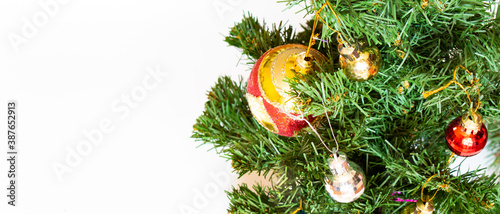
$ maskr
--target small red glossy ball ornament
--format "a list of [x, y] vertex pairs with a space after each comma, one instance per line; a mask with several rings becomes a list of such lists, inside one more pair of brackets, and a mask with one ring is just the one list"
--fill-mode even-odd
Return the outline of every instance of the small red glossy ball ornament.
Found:
[[460, 156], [465, 157], [473, 156], [479, 153], [485, 146], [487, 142], [488, 137], [487, 130], [484, 124], [483, 125], [482, 117], [477, 113], [471, 111], [466, 114], [460, 117], [455, 118], [448, 126], [445, 132], [447, 144], [448, 148], [456, 154]]

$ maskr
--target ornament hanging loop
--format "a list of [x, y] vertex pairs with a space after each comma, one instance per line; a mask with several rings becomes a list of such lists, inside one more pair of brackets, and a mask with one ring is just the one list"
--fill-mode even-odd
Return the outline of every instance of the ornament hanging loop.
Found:
[[324, 100], [326, 99], [325, 92], [324, 84], [322, 82], [321, 84], [321, 88], [322, 92], [320, 97], [325, 114], [329, 125], [330, 130], [335, 142], [336, 146], [335, 148], [330, 149], [323, 140], [321, 136], [314, 127], [305, 117], [302, 111], [299, 107], [295, 106], [298, 110], [300, 114], [300, 119], [295, 116], [287, 113], [288, 116], [292, 118], [297, 118], [295, 119], [305, 121], [312, 130], [318, 137], [322, 143], [325, 148], [330, 152], [331, 152], [334, 159], [336, 160], [338, 156], [339, 145], [332, 127], [326, 107]]
[[[309, 43], [304, 60], [307, 61], [309, 61], [310, 60], [309, 55], [309, 51], [311, 47], [314, 43], [315, 34], [314, 33], [316, 29], [318, 21], [320, 18], [323, 23], [326, 23], [324, 19], [320, 16], [320, 12], [327, 6], [329, 7], [332, 12], [335, 16], [340, 26], [341, 24], [340, 20], [336, 13], [333, 9], [329, 2], [327, 1], [321, 6], [319, 10], [315, 11], [315, 14], [314, 22]], [[339, 32], [329, 26], [327, 27], [333, 31], [338, 33], [337, 38], [340, 44], [341, 43], [339, 39], [340, 32]], [[314, 5], [313, 8], [315, 10]]]
[[327, 118], [327, 119], [329, 126], [331, 132], [333, 137], [336, 144], [336, 147], [335, 152], [332, 152], [334, 156], [335, 160], [337, 157], [337, 153], [339, 149], [339, 145], [332, 127], [328, 114], [325, 103], [324, 101], [326, 97], [325, 96], [325, 90], [323, 82], [321, 82], [321, 86], [322, 92], [321, 100], [324, 111]]
[[[300, 118], [298, 118], [295, 116], [287, 113], [288, 116], [295, 119], [305, 121], [312, 130], [318, 137], [322, 143], [325, 148], [330, 152], [331, 152], [333, 157], [336, 159], [337, 159], [337, 154], [339, 147], [338, 143], [334, 134], [333, 129], [329, 120], [328, 114], [324, 103], [323, 98], [321, 98], [322, 104], [325, 110], [325, 112], [331, 131], [333, 137], [336, 144], [336, 148], [334, 149], [330, 149], [323, 140], [321, 136], [314, 127], [305, 117], [301, 109], [296, 106], [300, 114]], [[323, 88], [323, 83], [322, 85], [322, 90]]]
[[469, 134], [473, 133], [474, 135], [478, 133], [481, 130], [483, 122], [481, 115], [480, 115], [471, 109], [470, 111], [465, 114], [462, 118], [461, 122], [462, 122], [465, 133]]
[[[437, 193], [439, 190], [441, 188], [447, 191], [449, 191], [448, 188], [449, 185], [447, 184], [443, 184], [439, 185], [434, 194], [430, 199], [429, 199], [428, 195], [425, 200], [424, 197], [424, 191], [425, 187], [430, 180], [438, 174], [435, 174], [433, 175], [427, 179], [423, 186], [421, 190], [421, 199], [424, 203], [432, 201], [432, 199], [434, 199], [437, 194]], [[450, 161], [453, 156], [453, 154], [450, 158]]]
[[303, 200], [301, 197], [300, 203], [300, 207], [295, 210], [292, 214], [296, 214], [302, 210], [302, 206]]
[[450, 163], [455, 154], [456, 153], [452, 152], [446, 164], [447, 165]]
[[[425, 187], [430, 180], [435, 176], [438, 174], [435, 174], [433, 175], [427, 179], [423, 186], [421, 190], [421, 200], [424, 202], [430, 201], [434, 198], [435, 194], [436, 196], [437, 190], [433, 197], [429, 200], [425, 200], [429, 198], [428, 197], [427, 195], [426, 199], [424, 199], [424, 191]], [[439, 191], [439, 188], [438, 189]]]
[[[444, 89], [448, 87], [452, 84], [454, 83], [458, 85], [466, 94], [468, 99], [471, 104], [470, 109], [470, 111], [476, 113], [479, 108], [481, 104], [480, 97], [480, 91], [479, 87], [477, 87], [478, 95], [477, 105], [475, 110], [473, 110], [473, 106], [474, 104], [470, 97], [469, 93], [468, 93], [466, 88], [473, 88], [475, 83], [479, 81], [479, 79], [474, 77], [474, 75], [465, 67], [461, 65], [457, 65], [454, 70], [453, 78], [450, 82], [443, 86], [431, 91], [424, 91], [422, 94], [424, 98], [424, 99], [434, 94], [439, 92]], [[461, 68], [465, 70], [468, 74], [472, 76], [472, 80], [470, 81], [471, 85], [466, 87], [465, 87], [460, 83], [456, 80], [456, 75], [459, 68]]]
[[[336, 160], [338, 159], [338, 153], [337, 155], [338, 149], [338, 147], [336, 151], [332, 153], [332, 157]], [[333, 148], [332, 147], [332, 149], [333, 149]]]

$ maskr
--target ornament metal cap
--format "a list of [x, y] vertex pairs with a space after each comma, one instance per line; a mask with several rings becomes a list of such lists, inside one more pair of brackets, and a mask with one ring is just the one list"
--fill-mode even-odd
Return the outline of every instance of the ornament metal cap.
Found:
[[348, 172], [349, 168], [349, 166], [347, 162], [347, 158], [345, 153], [342, 152], [338, 152], [338, 157], [337, 154], [333, 154], [334, 157], [329, 158], [328, 160], [328, 164], [331, 171], [334, 175], [342, 174]]
[[363, 194], [365, 187], [366, 179], [362, 169], [356, 164], [347, 160], [346, 153], [338, 152], [339, 157], [333, 157], [328, 159], [329, 173], [325, 177], [325, 188], [328, 193], [335, 201], [343, 203], [349, 203], [359, 198]]
[[481, 130], [483, 122], [481, 115], [471, 110], [462, 116], [461, 121], [461, 129], [467, 134], [471, 134], [471, 133], [475, 135]]
[[354, 47], [347, 44], [340, 43], [338, 46], [338, 49], [339, 53], [349, 60], [352, 61], [356, 60], [355, 59], [360, 57], [361, 47], [360, 49], [359, 45], [355, 45]]
[[434, 205], [433, 201], [424, 202], [420, 199], [418, 199], [418, 201], [416, 203], [415, 212], [413, 213], [422, 214], [432, 214], [434, 210]]
[[296, 62], [298, 66], [304, 69], [310, 69], [313, 61], [315, 60], [313, 56], [310, 53], [307, 57], [306, 55], [306, 52], [300, 52], [297, 57]]

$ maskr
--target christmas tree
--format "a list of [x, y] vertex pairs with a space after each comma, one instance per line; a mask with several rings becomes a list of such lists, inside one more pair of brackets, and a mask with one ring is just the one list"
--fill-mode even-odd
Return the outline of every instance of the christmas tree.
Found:
[[[297, 105], [291, 107], [295, 113], [287, 113], [283, 118], [308, 123], [299, 130], [291, 123], [292, 136], [283, 136], [281, 128], [285, 122], [275, 120], [269, 124], [256, 117], [248, 90], [252, 90], [246, 76], [237, 81], [227, 77], [220, 77], [208, 94], [204, 113], [195, 121], [193, 138], [212, 145], [224, 157], [231, 161], [234, 170], [241, 176], [254, 171], [273, 181], [271, 187], [240, 185], [227, 193], [230, 200], [229, 213], [376, 213], [413, 212], [417, 199], [427, 207], [432, 201], [435, 213], [500, 213], [500, 186], [497, 175], [486, 175], [483, 168], [461, 173], [457, 167], [450, 167], [454, 154], [465, 156], [474, 155], [450, 144], [449, 132], [455, 132], [452, 121], [480, 121], [479, 126], [471, 134], [483, 131], [480, 124], [485, 124], [489, 136], [487, 149], [500, 153], [500, 19], [495, 16], [498, 12], [498, 4], [493, 1], [466, 0], [380, 1], [375, 0], [351, 1], [298, 0], [281, 3], [285, 7], [305, 10], [315, 18], [306, 21], [299, 31], [280, 23], [268, 27], [249, 13], [231, 29], [225, 41], [230, 45], [241, 49], [243, 55], [248, 57], [250, 66], [258, 65], [251, 72], [260, 70], [261, 57], [267, 57], [284, 45], [299, 44], [309, 47], [305, 56], [296, 60], [305, 60], [312, 72], [284, 80], [290, 87], [286, 96], [292, 97]], [[334, 199], [325, 188], [332, 176], [331, 157], [337, 150], [345, 153], [349, 161], [358, 165], [364, 173], [363, 194], [352, 202], [342, 203]], [[377, 50], [368, 54], [373, 73], [356, 79], [356, 70], [344, 64], [361, 58], [368, 50]], [[317, 49], [326, 59], [309, 61], [308, 54]]]

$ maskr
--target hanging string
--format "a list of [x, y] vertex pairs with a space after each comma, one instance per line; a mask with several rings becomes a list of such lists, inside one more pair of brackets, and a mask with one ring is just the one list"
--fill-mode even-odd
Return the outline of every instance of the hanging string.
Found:
[[333, 130], [326, 108], [324, 101], [325, 97], [325, 91], [323, 82], [321, 82], [321, 88], [323, 93], [322, 94], [322, 98], [321, 100], [325, 114], [327, 118], [328, 123], [333, 137], [336, 144], [336, 150], [334, 154], [336, 154], [338, 152], [339, 146]]
[[[423, 186], [421, 190], [421, 198], [423, 202], [430, 201], [435, 197], [440, 188], [441, 188], [449, 192], [448, 187], [450, 185], [444, 183], [438, 186], [438, 188], [435, 192], [433, 196], [428, 200], [424, 200], [423, 192], [424, 192], [425, 187], [430, 180], [438, 174], [435, 174], [430, 177], [429, 177]], [[454, 156], [456, 154], [452, 152], [452, 153], [448, 159], [446, 165], [448, 165]]]
[[[339, 23], [339, 26], [341, 26], [341, 23], [339, 18], [336, 13], [333, 9], [329, 3], [330, 2], [325, 2], [321, 8], [316, 13], [319, 19], [324, 23], [326, 23], [324, 19], [319, 15], [319, 11], [320, 13], [322, 9], [327, 5], [328, 5], [330, 9], [333, 13], [336, 18], [338, 23]], [[336, 32], [337, 32], [339, 31], [332, 28], [330, 26], [326, 26], [330, 29], [335, 33]], [[314, 9], [314, 4], [313, 7]]]
[[[335, 159], [336, 157], [337, 159], [337, 153], [339, 148], [337, 139], [336, 138], [331, 125], [324, 101], [325, 97], [324, 90], [324, 86], [322, 82], [321, 84], [323, 92], [321, 98], [322, 104], [325, 111], [325, 115], [326, 115], [331, 132], [335, 142], [336, 143], [335, 152], [328, 147], [321, 137], [317, 131], [307, 119], [303, 119], [305, 118], [303, 113], [300, 108], [296, 107], [299, 111], [301, 116], [301, 118], [297, 120], [301, 120], [305, 121], [308, 125], [318, 137], [326, 149], [332, 153]], [[313, 5], [313, 9], [317, 12], [315, 12], [315, 17], [312, 30], [311, 35], [305, 56], [306, 56], [306, 61], [308, 61], [309, 53], [310, 49], [313, 44], [313, 39], [315, 39], [314, 33], [316, 29], [318, 21], [318, 19], [320, 19], [325, 23], [326, 23], [324, 19], [321, 17], [320, 12], [327, 6], [328, 6], [335, 16], [340, 26], [341, 24], [340, 20], [339, 18], [328, 1], [326, 1], [319, 10], [316, 10]], [[338, 33], [337, 37], [337, 40], [341, 43], [339, 38], [340, 32], [331, 28], [330, 26], [327, 27], [333, 31]], [[296, 117], [286, 114], [289, 116], [293, 118], [297, 118]]]
[[456, 75], [458, 68], [461, 68], [467, 71], [467, 73], [471, 75], [473, 79], [471, 81], [471, 85], [466, 88], [473, 87], [474, 83], [479, 81], [479, 79], [476, 79], [474, 76], [468, 69], [461, 65], [457, 65], [454, 71], [453, 78], [450, 82], [443, 86], [434, 90], [430, 91], [424, 91], [423, 94], [424, 99], [448, 87], [452, 84], [454, 83], [456, 84], [463, 89], [466, 94], [468, 99], [471, 104], [470, 111], [476, 112], [481, 104], [480, 99], [480, 92], [479, 88], [477, 88], [478, 92], [478, 99], [476, 109], [473, 111], [473, 103], [467, 90], [462, 84], [457, 81], [456, 80]]
[[306, 57], [305, 60], [308, 61], [309, 61], [309, 52], [311, 47], [313, 43], [314, 33], [317, 25], [318, 17], [319, 16], [318, 13], [316, 13], [313, 26], [312, 30], [311, 35], [305, 56]]
[[305, 121], [312, 130], [318, 137], [326, 149], [333, 154], [334, 158], [337, 158], [336, 154], [337, 154], [339, 147], [339, 145], [334, 132], [331, 124], [329, 118], [324, 101], [324, 95], [325, 97], [324, 91], [324, 87], [323, 83], [321, 83], [321, 87], [323, 92], [321, 98], [322, 105], [325, 111], [325, 114], [327, 118], [329, 126], [330, 129], [335, 142], [336, 143], [335, 152], [326, 145], [321, 136], [314, 127], [305, 117], [301, 109], [296, 105], [295, 106], [298, 110], [300, 114], [300, 118], [294, 115], [292, 115], [288, 113], [285, 114], [288, 116], [296, 120]]
[[434, 194], [430, 199], [426, 200], [424, 198], [424, 191], [425, 187], [430, 180], [438, 174], [435, 174], [430, 177], [429, 177], [423, 186], [421, 190], [421, 200], [424, 202], [432, 201], [435, 197], [440, 188], [441, 188], [449, 192], [448, 187], [450, 185], [444, 183], [438, 186], [438, 187]]
[[300, 207], [295, 210], [292, 214], [295, 214], [302, 210], [302, 198], [300, 201]]
[[[286, 112], [286, 115], [297, 120], [305, 121], [308, 125], [318, 137], [326, 149], [333, 154], [335, 158], [339, 148], [338, 143], [332, 128], [326, 108], [324, 101], [324, 86], [322, 82], [322, 87], [323, 93], [321, 99], [323, 107], [325, 111], [325, 114], [327, 118], [330, 129], [335, 142], [336, 143], [335, 152], [329, 148], [323, 140], [321, 136], [308, 120], [305, 117], [303, 113], [300, 108], [296, 107], [300, 113], [301, 118], [297, 118], [297, 117]], [[335, 12], [329, 2], [325, 2], [320, 9], [315, 12], [315, 17], [311, 34], [308, 47], [305, 56], [305, 60], [308, 61], [310, 60], [309, 55], [310, 50], [313, 43], [313, 39], [321, 40], [316, 37], [314, 33], [316, 29], [318, 23], [318, 19], [321, 19], [325, 23], [324, 19], [320, 16], [320, 12], [327, 6], [328, 6], [335, 16], [340, 26], [341, 24], [340, 20]], [[340, 32], [328, 26], [332, 31], [338, 33], [337, 40], [342, 43], [339, 37]], [[314, 7], [313, 5], [313, 9], [316, 10]], [[320, 41], [327, 42], [322, 40]]]
[[[305, 121], [312, 130], [318, 137], [326, 149], [332, 153], [332, 154], [336, 154], [336, 153], [338, 150], [338, 144], [335, 145], [337, 145], [336, 152], [332, 152], [334, 151], [330, 149], [323, 140], [321, 136], [317, 131], [307, 119], [304, 119], [305, 117], [302, 111], [301, 111], [299, 107], [298, 109], [300, 113], [301, 118], [294, 117], [293, 115], [288, 115], [295, 119]], [[336, 157], [336, 155], [333, 156]], [[332, 134], [334, 135], [333, 132]]]
[[455, 154], [453, 151], [449, 158], [446, 164], [447, 165], [448, 165], [454, 156]]
[[430, 201], [434, 198], [437, 193], [439, 189], [439, 186], [438, 188], [431, 199], [429, 200], [425, 200], [424, 197], [424, 191], [425, 187], [430, 180], [435, 176], [439, 174], [435, 174], [433, 175], [427, 179], [427, 180], [424, 184], [421, 190], [421, 200], [424, 202]]
[[[311, 35], [306, 53], [306, 59], [309, 55], [309, 52], [312, 45], [313, 45], [314, 33], [315, 32], [318, 20], [318, 18], [322, 20], [323, 23], [326, 23], [324, 19], [320, 16], [320, 12], [326, 7], [324, 6], [328, 6], [335, 16], [340, 26], [341, 26], [341, 23], [339, 18], [336, 13], [333, 9], [328, 1], [326, 2], [325, 2], [319, 10], [316, 10], [313, 5], [313, 9], [316, 11], [315, 14], [314, 22]], [[332, 30], [334, 33], [337, 32], [340, 34], [341, 33], [336, 30], [335, 30], [329, 26], [327, 27]]]

